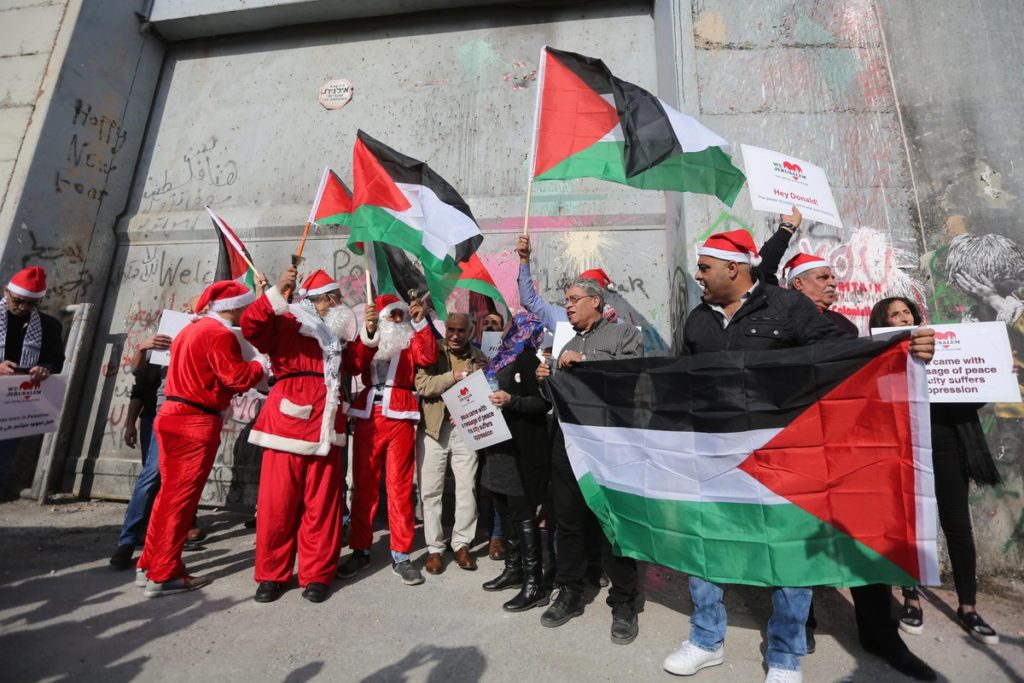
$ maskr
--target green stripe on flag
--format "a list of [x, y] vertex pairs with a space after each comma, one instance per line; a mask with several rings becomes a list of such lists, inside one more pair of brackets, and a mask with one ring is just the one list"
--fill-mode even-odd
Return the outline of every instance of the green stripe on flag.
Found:
[[370, 205], [362, 205], [352, 215], [351, 232], [347, 243], [349, 248], [356, 253], [362, 253], [354, 244], [358, 242], [384, 242], [400, 248], [414, 255], [423, 265], [425, 270], [433, 271], [439, 274], [453, 271], [459, 273], [459, 269], [452, 256], [446, 255], [443, 259], [439, 258], [424, 247], [422, 242], [423, 232], [403, 222], [381, 207]]
[[792, 504], [768, 505], [654, 499], [602, 487], [589, 472], [578, 482], [588, 504], [599, 518], [616, 554], [655, 563], [715, 582], [770, 586], [852, 586], [879, 583], [900, 586], [918, 585], [918, 581], [877, 552]]
[[627, 185], [640, 189], [691, 192], [716, 196], [727, 205], [732, 206], [745, 181], [743, 173], [733, 165], [729, 156], [720, 147], [709, 147], [699, 152], [684, 153], [670, 158], [640, 174], [630, 178], [625, 176], [624, 155], [624, 141], [608, 141], [596, 143], [574, 155], [568, 157], [546, 172], [536, 177], [536, 181], [551, 180], [565, 180], [586, 177], [592, 177]]

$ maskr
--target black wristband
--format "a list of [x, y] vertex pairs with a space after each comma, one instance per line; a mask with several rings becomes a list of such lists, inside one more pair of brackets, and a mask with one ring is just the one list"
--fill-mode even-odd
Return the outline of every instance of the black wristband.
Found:
[[790, 230], [791, 232], [795, 232], [797, 228], [796, 226], [791, 223], [787, 222], [780, 222], [779, 227], [782, 228], [786, 228]]

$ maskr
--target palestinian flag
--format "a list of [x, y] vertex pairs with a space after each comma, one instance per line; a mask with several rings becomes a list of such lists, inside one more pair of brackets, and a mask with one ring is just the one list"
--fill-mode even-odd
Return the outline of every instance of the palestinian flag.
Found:
[[329, 167], [325, 167], [313, 204], [308, 220], [308, 224], [327, 225], [347, 225], [352, 211], [352, 194], [344, 183]]
[[211, 218], [220, 238], [220, 247], [217, 267], [215, 276], [217, 280], [234, 280], [239, 282], [255, 292], [255, 276], [256, 272], [250, 265], [252, 258], [245, 246], [226, 222], [214, 213], [210, 207], [205, 207]]
[[664, 565], [714, 582], [774, 586], [828, 586], [937, 584], [938, 580], [935, 507], [926, 374], [923, 365], [908, 358], [906, 335], [895, 341], [850, 340], [776, 351], [711, 353], [687, 357], [587, 363], [552, 376], [550, 388], [573, 470], [585, 497], [618, 554]]
[[[476, 250], [483, 239], [478, 226], [468, 206], [455, 189], [424, 163], [406, 156], [377, 141], [362, 131], [358, 131], [353, 160], [353, 172], [355, 189], [349, 248], [361, 254], [360, 242], [384, 242], [403, 249], [416, 257], [426, 270], [438, 276], [459, 271], [456, 261], [464, 261]], [[438, 309], [443, 308], [443, 301], [433, 292]], [[454, 260], [449, 253], [453, 248], [456, 252]]]
[[727, 141], [695, 120], [677, 111], [644, 89], [613, 76], [601, 60], [546, 47], [542, 50], [536, 119], [536, 135], [532, 174], [535, 181], [592, 177], [628, 185], [640, 189], [691, 192], [716, 196], [731, 207], [746, 178], [732, 163]]
[[467, 261], [459, 263], [461, 274], [454, 286], [472, 291], [490, 298], [495, 304], [500, 303], [505, 309], [505, 318], [508, 318], [511, 311], [486, 267], [475, 252]]

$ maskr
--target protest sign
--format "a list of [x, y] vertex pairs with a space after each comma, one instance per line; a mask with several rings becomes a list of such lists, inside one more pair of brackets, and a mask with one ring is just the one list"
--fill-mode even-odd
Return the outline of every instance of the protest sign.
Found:
[[486, 331], [482, 333], [481, 340], [481, 351], [489, 358], [493, 358], [497, 351], [500, 345], [502, 337], [502, 332], [492, 331]]
[[745, 172], [753, 209], [788, 215], [794, 205], [806, 219], [842, 228], [842, 223], [824, 170], [820, 167], [805, 161], [773, 151], [744, 144], [742, 148]]
[[468, 449], [477, 450], [511, 439], [511, 434], [500, 409], [493, 405], [488, 397], [492, 391], [483, 372], [478, 370], [442, 394], [442, 398], [454, 420], [456, 429]]
[[[173, 340], [178, 333], [195, 319], [192, 315], [166, 308], [162, 313], [159, 326], [156, 334], [169, 336]], [[240, 328], [230, 327], [239, 342], [243, 359], [247, 361], [253, 360], [256, 355], [256, 351], [242, 335]], [[170, 350], [154, 350], [150, 351], [149, 362], [156, 365], [167, 366], [170, 361]]]
[[58, 374], [49, 377], [41, 383], [35, 384], [30, 381], [27, 375], [0, 376], [0, 440], [14, 439], [26, 436], [48, 433], [56, 431], [67, 386], [66, 377]]
[[[1019, 385], [1013, 369], [1012, 356], [1005, 324], [997, 321], [989, 322], [930, 325], [935, 331], [935, 355], [927, 366], [929, 399], [933, 403], [1005, 403], [1022, 402]], [[872, 336], [907, 331], [907, 327], [872, 328]]]

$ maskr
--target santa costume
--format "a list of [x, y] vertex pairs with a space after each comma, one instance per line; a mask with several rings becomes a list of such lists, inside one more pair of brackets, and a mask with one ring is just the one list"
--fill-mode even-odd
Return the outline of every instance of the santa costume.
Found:
[[[337, 322], [355, 332], [354, 318], [348, 307], [336, 306], [322, 319], [309, 299], [290, 305], [275, 285], [244, 312], [241, 322], [243, 334], [258, 350], [269, 355], [275, 382], [249, 436], [250, 443], [264, 447], [257, 505], [259, 513], [256, 544], [255, 581], [282, 584], [291, 581], [297, 553], [299, 585], [321, 584], [325, 591], [335, 574], [340, 545], [343, 471], [343, 448], [346, 442], [346, 410], [340, 377], [344, 332], [327, 324]], [[297, 293], [305, 298], [339, 291], [338, 282], [319, 269], [307, 278]], [[347, 315], [347, 321], [339, 320], [337, 314]]]
[[159, 463], [161, 487], [153, 506], [144, 548], [137, 565], [147, 578], [146, 597], [152, 597], [189, 590], [207, 582], [186, 574], [181, 552], [218, 450], [223, 420], [221, 413], [226, 410], [233, 396], [249, 390], [264, 377], [264, 369], [259, 361], [244, 361], [239, 342], [226, 319], [218, 313], [244, 308], [254, 300], [253, 292], [238, 282], [220, 281], [209, 286], [199, 298], [195, 310], [206, 313], [183, 329], [172, 342], [165, 388], [166, 398], [153, 425], [161, 456]]
[[[351, 513], [350, 549], [367, 553], [372, 543], [372, 523], [378, 506], [381, 469], [386, 460], [388, 515], [393, 562], [397, 565], [407, 560], [412, 547], [414, 516], [412, 492], [415, 464], [415, 433], [420, 414], [414, 383], [415, 369], [435, 363], [439, 351], [427, 318], [411, 323], [408, 306], [394, 295], [382, 295], [374, 301], [381, 321], [373, 338], [363, 325], [358, 339], [346, 349], [345, 359], [346, 369], [352, 375], [361, 375], [364, 388], [354, 401], [348, 415], [355, 419]], [[390, 348], [389, 316], [396, 309], [404, 310], [406, 318], [393, 330], [403, 342], [400, 349]], [[377, 358], [383, 339], [384, 352], [389, 358]]]

